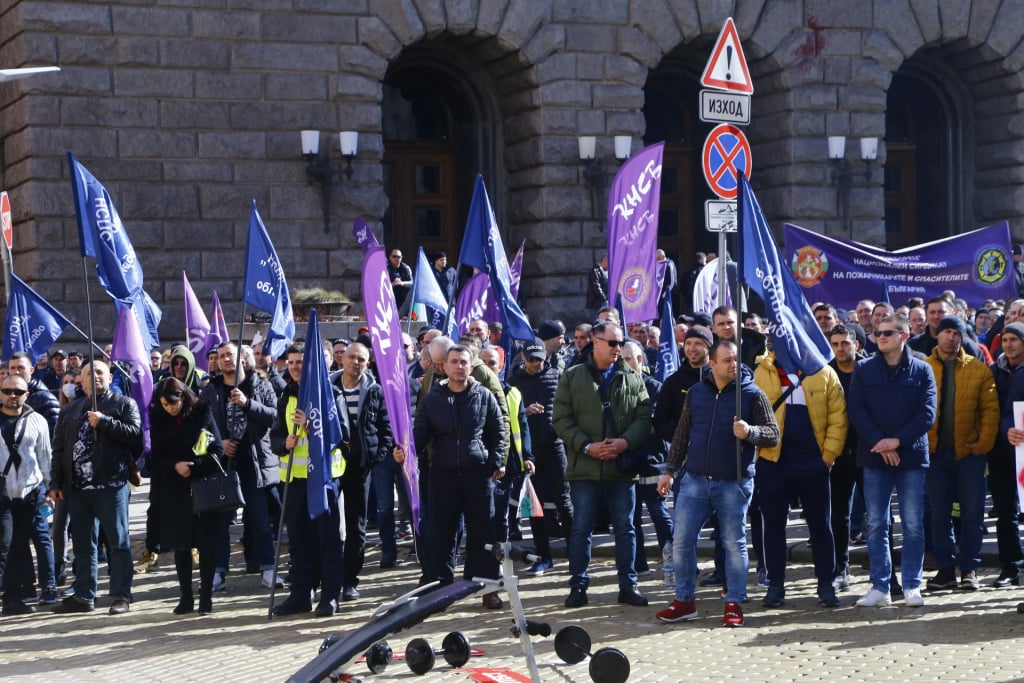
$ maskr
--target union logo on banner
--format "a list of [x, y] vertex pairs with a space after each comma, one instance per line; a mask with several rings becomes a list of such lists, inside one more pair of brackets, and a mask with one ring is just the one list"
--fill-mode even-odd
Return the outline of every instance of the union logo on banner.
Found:
[[791, 268], [797, 283], [804, 287], [813, 287], [823, 280], [829, 269], [829, 262], [826, 254], [817, 248], [810, 246], [805, 246], [795, 251], [792, 259]]
[[988, 246], [979, 251], [975, 261], [975, 275], [978, 282], [984, 285], [993, 286], [1000, 284], [1008, 274], [1008, 264], [1005, 249], [999, 246]]
[[634, 306], [641, 302], [646, 300], [647, 295], [651, 287], [650, 278], [648, 274], [643, 268], [635, 267], [627, 270], [623, 276], [623, 285], [620, 293], [624, 301], [625, 305]]

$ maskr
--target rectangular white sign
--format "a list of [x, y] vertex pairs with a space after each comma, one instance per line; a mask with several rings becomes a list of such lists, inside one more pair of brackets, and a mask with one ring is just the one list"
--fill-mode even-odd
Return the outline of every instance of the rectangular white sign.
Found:
[[734, 200], [706, 200], [705, 205], [706, 227], [709, 232], [737, 232], [737, 202]]
[[746, 125], [750, 122], [750, 95], [703, 89], [700, 93], [700, 120], [707, 122], [721, 122]]

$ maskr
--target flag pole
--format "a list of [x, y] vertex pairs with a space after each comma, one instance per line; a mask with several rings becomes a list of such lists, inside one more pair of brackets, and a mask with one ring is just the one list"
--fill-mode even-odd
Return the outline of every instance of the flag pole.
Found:
[[239, 340], [236, 348], [235, 369], [235, 381], [231, 389], [237, 388], [239, 382], [238, 378], [239, 374], [239, 368], [241, 368], [241, 349], [244, 337], [244, 327], [246, 302], [243, 297], [239, 330]]
[[[744, 250], [741, 243], [743, 239], [742, 228], [745, 214], [743, 197], [739, 195], [737, 205], [736, 258], [737, 275], [736, 280], [736, 290], [733, 300], [739, 308], [740, 300], [740, 293], [744, 276], [743, 261]], [[737, 309], [737, 318], [736, 342], [737, 350], [736, 405], [736, 419], [742, 419], [741, 372], [742, 358], [742, 311]], [[742, 442], [737, 438], [736, 443], [736, 461], [737, 483], [742, 483]], [[739, 194], [743, 195], [745, 176], [741, 169], [738, 187]], [[729, 287], [727, 276], [724, 281], [720, 280], [720, 289]], [[723, 268], [718, 272], [725, 274], [727, 269]], [[725, 254], [719, 254], [719, 258], [725, 259]], [[723, 237], [725, 233], [720, 233]]]
[[[294, 459], [294, 447], [288, 452], [288, 459], [289, 459], [284, 490], [282, 497], [281, 508], [275, 543], [275, 552], [274, 575], [271, 587], [268, 610], [268, 621], [273, 620], [273, 612], [276, 593], [277, 574], [280, 562], [281, 544], [281, 540], [285, 526], [285, 512], [288, 498], [288, 494], [292, 479], [292, 475]], [[298, 431], [298, 425], [293, 424], [292, 431], [292, 435], [296, 435]]]
[[91, 301], [88, 283], [88, 268], [86, 260], [87, 257], [83, 256], [82, 260], [83, 270], [83, 286], [87, 311], [88, 338], [90, 342], [89, 351], [89, 364], [92, 384], [91, 399], [91, 406], [93, 412], [97, 411], [97, 397], [95, 389], [96, 383], [95, 364], [95, 351], [93, 347], [97, 347], [94, 341], [93, 329], [93, 320], [91, 308]]

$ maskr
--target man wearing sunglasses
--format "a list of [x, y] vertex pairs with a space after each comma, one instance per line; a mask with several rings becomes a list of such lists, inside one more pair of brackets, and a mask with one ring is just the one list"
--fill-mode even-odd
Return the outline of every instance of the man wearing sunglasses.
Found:
[[587, 604], [588, 568], [591, 557], [591, 539], [595, 520], [602, 501], [606, 503], [614, 526], [616, 562], [619, 587], [618, 602], [634, 606], [646, 606], [649, 602], [638, 590], [634, 559], [636, 538], [633, 517], [635, 502], [634, 475], [619, 473], [614, 460], [625, 450], [642, 446], [651, 435], [651, 403], [642, 377], [619, 358], [624, 336], [622, 327], [615, 323], [601, 322], [592, 329], [592, 350], [584, 356], [582, 362], [566, 371], [560, 378], [554, 401], [553, 418], [556, 432], [564, 441], [568, 460], [566, 478], [569, 482], [573, 509], [573, 526], [569, 538], [570, 580], [571, 591], [565, 603], [567, 607], [581, 607]]
[[30, 554], [30, 540], [35, 528], [34, 517], [46, 494], [46, 486], [50, 472], [50, 454], [49, 430], [45, 420], [26, 405], [28, 390], [27, 383], [19, 376], [9, 376], [2, 382], [0, 412], [0, 471], [5, 490], [0, 498], [0, 574], [3, 578], [3, 615], [27, 614], [34, 612], [35, 608], [23, 602], [26, 587], [32, 588], [34, 581], [32, 560]]
[[890, 502], [893, 489], [897, 491], [903, 538], [901, 564], [905, 604], [912, 607], [924, 605], [921, 590], [924, 553], [924, 508], [925, 474], [929, 464], [928, 433], [935, 421], [937, 410], [937, 393], [934, 375], [927, 363], [912, 356], [909, 344], [909, 323], [899, 315], [883, 318], [874, 331], [879, 353], [856, 364], [847, 399], [849, 421], [858, 433], [857, 465], [863, 467], [864, 498], [868, 521], [868, 547], [872, 588], [856, 602], [857, 606], [886, 606], [891, 604], [890, 581], [892, 566], [888, 537], [890, 522]]

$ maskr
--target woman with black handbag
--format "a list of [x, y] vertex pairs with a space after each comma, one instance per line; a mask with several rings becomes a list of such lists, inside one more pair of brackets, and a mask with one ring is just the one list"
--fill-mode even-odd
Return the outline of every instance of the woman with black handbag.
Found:
[[192, 613], [195, 608], [192, 586], [192, 547], [198, 547], [200, 570], [199, 615], [212, 613], [212, 586], [215, 569], [215, 544], [217, 526], [224, 516], [221, 512], [194, 514], [190, 482], [222, 471], [223, 452], [220, 435], [208, 406], [179, 380], [169, 376], [155, 387], [149, 410], [152, 448], [149, 457], [151, 469], [160, 475], [152, 477], [153, 485], [161, 488], [158, 493], [161, 546], [174, 549], [175, 564], [181, 592], [180, 601], [173, 611], [177, 615]]

